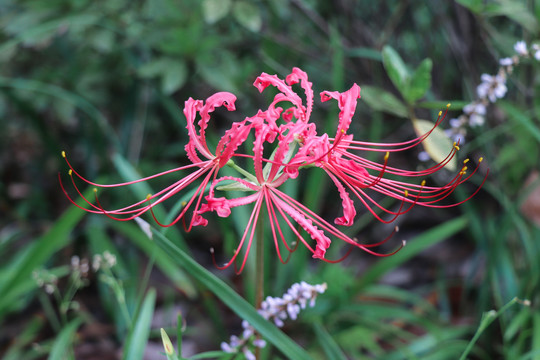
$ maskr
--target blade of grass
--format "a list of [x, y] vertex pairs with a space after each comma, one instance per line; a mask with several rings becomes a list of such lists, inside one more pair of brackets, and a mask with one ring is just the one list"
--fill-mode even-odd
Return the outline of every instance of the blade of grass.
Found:
[[155, 243], [148, 239], [148, 238], [134, 223], [122, 222], [111, 222], [110, 225], [123, 234], [135, 244], [143, 252], [147, 254], [154, 252], [156, 259], [156, 265], [188, 298], [194, 298], [197, 293], [195, 286], [184, 271], [179, 271], [177, 266], [170, 258], [167, 253], [160, 248], [155, 246]]
[[324, 351], [328, 359], [342, 360], [346, 360], [347, 358], [338, 345], [335, 341], [321, 324], [314, 324], [314, 330], [318, 340]]
[[129, 334], [125, 345], [125, 349], [123, 359], [126, 360], [138, 360], [143, 359], [144, 351], [147, 344], [150, 332], [150, 328], [155, 306], [156, 294], [155, 289], [150, 289], [146, 296], [142, 305], [134, 321], [134, 325]]
[[498, 311], [493, 310], [483, 313], [480, 324], [475, 334], [467, 346], [467, 347], [460, 357], [460, 360], [466, 360], [468, 355], [481, 335], [488, 326], [494, 321], [502, 314], [511, 307], [518, 302], [518, 298], [514, 298], [505, 305]]
[[72, 346], [72, 342], [76, 332], [78, 328], [82, 322], [82, 318], [76, 318], [66, 325], [58, 335], [55, 340], [52, 346], [51, 351], [49, 355], [48, 360], [58, 360], [73, 359], [72, 352], [71, 354]]

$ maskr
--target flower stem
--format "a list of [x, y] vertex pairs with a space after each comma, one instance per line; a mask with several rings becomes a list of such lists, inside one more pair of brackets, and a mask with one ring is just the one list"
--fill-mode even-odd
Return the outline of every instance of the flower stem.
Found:
[[[256, 227], [256, 257], [255, 272], [256, 270], [255, 279], [256, 284], [255, 305], [255, 309], [260, 309], [264, 296], [264, 225], [263, 216], [259, 216]], [[256, 346], [255, 351], [255, 356], [257, 360], [261, 359], [260, 358], [260, 348]], [[257, 339], [260, 339], [260, 334], [257, 334]]]

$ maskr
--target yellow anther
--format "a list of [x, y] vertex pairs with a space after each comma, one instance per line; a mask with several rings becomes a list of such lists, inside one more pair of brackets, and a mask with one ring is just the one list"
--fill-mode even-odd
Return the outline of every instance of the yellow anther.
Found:
[[480, 157], [478, 161], [480, 164], [483, 160], [483, 157]]
[[408, 197], [408, 190], [405, 190], [404, 192], [404, 196], [407, 197]]
[[422, 187], [425, 186], [426, 182], [426, 180], [422, 180], [421, 185]]
[[384, 161], [387, 161], [389, 157], [389, 152], [386, 152], [384, 159]]
[[182, 201], [181, 204], [183, 207], [187, 205], [187, 202], [186, 201]]
[[438, 115], [439, 117], [442, 116], [442, 111], [440, 111]]
[[468, 169], [467, 166], [464, 166], [462, 169], [463, 172], [467, 170]]
[[451, 103], [448, 103], [447, 106], [448, 109], [451, 105]]
[[66, 155], [65, 151], [62, 151], [61, 153], [63, 158], [67, 157], [66, 156]]
[[149, 201], [151, 199], [152, 195], [151, 194], [147, 194], [146, 199], [147, 200]]
[[344, 134], [345, 134], [345, 130], [343, 129], [341, 129], [341, 133]]
[[468, 157], [467, 159], [464, 160], [463, 163], [464, 164], [468, 163], [469, 161]]
[[97, 195], [98, 190], [99, 189], [95, 188], [93, 189], [94, 193], [96, 193]]
[[69, 176], [72, 176], [73, 171], [70, 169], [68, 172]]
[[460, 148], [456, 143], [455, 141], [453, 145], [453, 146], [456, 151], [459, 151], [460, 149]]

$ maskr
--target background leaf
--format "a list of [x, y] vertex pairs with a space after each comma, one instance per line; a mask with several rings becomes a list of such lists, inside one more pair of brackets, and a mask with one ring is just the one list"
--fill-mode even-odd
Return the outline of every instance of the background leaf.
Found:
[[[431, 133], [422, 143], [426, 151], [434, 161], [438, 163], [444, 160], [452, 150], [453, 146], [452, 140], [447, 137], [443, 130], [439, 127], [436, 127]], [[414, 119], [413, 124], [416, 134], [420, 136], [428, 132], [433, 128], [434, 124], [430, 121], [418, 119]], [[445, 166], [448, 170], [452, 171], [456, 170], [457, 164], [456, 157], [453, 157]]]
[[408, 112], [406, 107], [401, 100], [397, 98], [392, 94], [380, 88], [373, 86], [368, 86], [364, 85], [361, 89], [361, 99], [367, 103], [369, 107], [375, 110], [385, 112], [404, 118], [408, 118]]
[[405, 97], [409, 89], [410, 73], [407, 67], [400, 56], [390, 45], [386, 45], [382, 51], [382, 58], [384, 67], [388, 75], [392, 82], [398, 90]]
[[212, 24], [218, 21], [227, 16], [231, 8], [232, 2], [231, 0], [203, 0], [202, 3], [203, 15], [205, 20], [208, 24]]
[[156, 297], [156, 293], [154, 289], [150, 289], [147, 294], [137, 315], [134, 319], [134, 324], [125, 346], [123, 360], [139, 360], [143, 359], [145, 347], [146, 348], [150, 332], [150, 329], [154, 311]]
[[411, 104], [415, 103], [418, 99], [422, 98], [431, 87], [431, 80], [432, 62], [429, 58], [423, 60], [412, 75], [410, 82], [410, 86], [407, 92], [404, 96], [408, 103]]
[[233, 6], [233, 14], [236, 20], [242, 25], [248, 29], [255, 33], [260, 31], [262, 26], [262, 20], [260, 12], [257, 6], [254, 2], [250, 2], [242, 0], [236, 0]]

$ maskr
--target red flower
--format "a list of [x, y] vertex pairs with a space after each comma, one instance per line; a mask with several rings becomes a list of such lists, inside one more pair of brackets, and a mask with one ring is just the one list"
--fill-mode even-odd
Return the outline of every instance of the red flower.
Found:
[[[370, 249], [388, 240], [391, 236], [376, 244], [362, 244], [344, 233], [280, 189], [286, 181], [297, 177], [300, 171], [319, 167], [330, 177], [340, 196], [344, 213], [333, 221], [337, 225], [349, 226], [353, 224], [356, 213], [355, 199], [362, 204], [380, 221], [388, 224], [417, 205], [439, 208], [459, 205], [476, 194], [480, 187], [467, 199], [454, 203], [442, 203], [458, 186], [468, 180], [477, 171], [478, 166], [467, 176], [467, 159], [458, 174], [444, 186], [426, 186], [424, 178], [441, 170], [455, 155], [459, 147], [455, 143], [445, 160], [426, 170], [411, 171], [388, 166], [389, 153], [407, 150], [419, 145], [444, 119], [447, 113], [440, 112], [432, 130], [418, 138], [398, 143], [371, 143], [354, 140], [352, 135], [347, 133], [360, 97], [360, 87], [355, 84], [346, 92], [321, 92], [321, 101], [337, 99], [340, 112], [335, 136], [318, 135], [315, 124], [310, 121], [313, 105], [312, 84], [302, 70], [294, 68], [284, 81], [273, 75], [263, 74], [256, 79], [254, 85], [261, 92], [271, 85], [279, 91], [267, 109], [232, 125], [219, 142], [214, 153], [208, 149], [205, 135], [211, 113], [216, 107], [224, 105], [228, 110], [234, 110], [235, 96], [229, 93], [217, 93], [204, 101], [189, 99], [185, 104], [184, 113], [187, 119], [189, 141], [185, 148], [191, 164], [135, 181], [110, 185], [99, 185], [85, 179], [68, 164], [75, 189], [81, 195], [72, 174], [89, 184], [98, 187], [115, 187], [129, 185], [175, 172], [190, 171], [188, 174], [157, 193], [128, 206], [112, 210], [104, 210], [96, 196], [96, 205], [85, 199], [91, 207], [89, 212], [102, 213], [116, 220], [131, 220], [152, 209], [156, 205], [183, 191], [197, 179], [202, 178], [193, 195], [173, 221], [167, 224], [156, 221], [160, 226], [170, 226], [185, 218], [189, 211], [192, 215], [186, 230], [195, 225], [206, 225], [207, 221], [203, 216], [208, 212], [215, 212], [222, 217], [229, 217], [232, 209], [239, 206], [252, 205], [251, 215], [233, 257], [221, 269], [234, 264], [244, 246], [245, 254], [237, 272], [243, 271], [261, 212], [264, 207], [278, 256], [283, 263], [289, 259], [281, 254], [283, 248], [290, 254], [301, 241], [312, 253], [314, 258], [325, 259], [325, 253], [334, 237], [374, 255], [385, 256], [392, 254], [378, 254]], [[398, 210], [386, 209], [372, 197], [373, 191], [401, 201]], [[383, 163], [368, 160], [358, 154], [367, 151], [383, 152]], [[252, 153], [243, 153], [238, 151], [253, 129], [254, 139]], [[216, 195], [216, 191], [244, 190], [248, 195], [233, 198]], [[216, 176], [225, 164], [237, 171], [239, 176]], [[305, 92], [306, 106], [291, 86], [298, 83]], [[295, 236], [296, 241], [286, 240], [281, 226], [287, 226]], [[241, 167], [233, 161], [233, 157], [241, 157], [248, 167]], [[269, 160], [262, 156], [269, 146], [274, 150]], [[198, 113], [200, 117], [197, 130], [194, 123]], [[306, 239], [299, 229], [304, 230], [312, 240]], [[285, 111], [280, 104], [292, 104]], [[253, 174], [245, 169], [253, 166]], [[203, 196], [208, 186], [208, 196]], [[379, 215], [381, 211], [389, 216]]]

